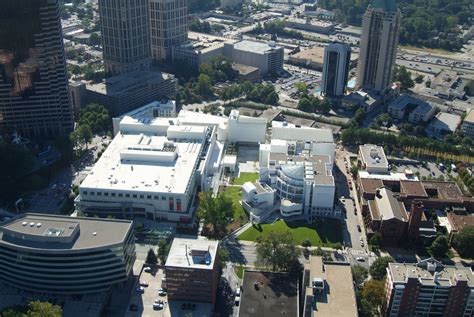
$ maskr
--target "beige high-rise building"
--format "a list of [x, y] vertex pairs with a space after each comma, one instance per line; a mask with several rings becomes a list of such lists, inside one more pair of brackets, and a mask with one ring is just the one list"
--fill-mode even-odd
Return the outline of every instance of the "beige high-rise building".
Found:
[[358, 67], [357, 86], [360, 88], [372, 89], [382, 93], [391, 86], [392, 82], [393, 68], [395, 62], [397, 45], [398, 44], [401, 15], [396, 5], [394, 0], [374, 0], [365, 13], [363, 18], [361, 39], [360, 44], [360, 54]]
[[149, 0], [150, 26], [150, 33], [151, 51], [153, 59], [160, 60], [171, 59], [172, 47], [184, 44], [187, 40], [187, 4], [186, 0]]
[[103, 53], [106, 71], [110, 75], [114, 75], [131, 72], [149, 70], [151, 65], [149, 38], [148, 0], [99, 0], [99, 9], [102, 35]]

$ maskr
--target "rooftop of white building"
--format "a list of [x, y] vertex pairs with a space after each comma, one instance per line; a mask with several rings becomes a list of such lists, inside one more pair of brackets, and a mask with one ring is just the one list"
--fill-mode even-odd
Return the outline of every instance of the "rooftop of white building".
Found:
[[31, 213], [22, 215], [12, 219], [0, 226], [1, 237], [0, 242], [35, 249], [73, 250], [95, 248], [117, 244], [124, 242], [128, 233], [132, 228], [132, 221], [128, 220], [102, 219], [38, 214]]
[[[169, 137], [138, 134], [125, 134], [119, 133], [114, 139], [81, 185], [81, 189], [87, 190], [124, 191], [142, 193], [185, 193], [187, 186], [195, 171], [206, 131], [206, 127], [192, 126], [170, 126], [167, 131]], [[187, 135], [187, 140], [167, 138], [178, 135]]]
[[212, 270], [216, 259], [218, 246], [218, 241], [202, 240], [194, 239], [174, 238], [165, 265], [167, 267], [176, 267], [200, 269], [205, 269]]
[[359, 146], [360, 153], [362, 157], [363, 162], [366, 164], [367, 168], [375, 168], [377, 167], [382, 168], [386, 168], [388, 171], [388, 161], [384, 152], [383, 147], [375, 145], [370, 144], [367, 144]]
[[331, 129], [325, 129], [306, 127], [298, 127], [293, 124], [287, 122], [273, 121], [272, 124], [272, 139], [279, 139], [291, 141], [311, 141], [321, 143], [334, 143], [334, 138]]
[[280, 47], [275, 45], [275, 42], [270, 42], [268, 43], [252, 41], [247, 40], [243, 40], [234, 44], [234, 49], [237, 50], [252, 52], [258, 54], [264, 54], [272, 50], [280, 48]]

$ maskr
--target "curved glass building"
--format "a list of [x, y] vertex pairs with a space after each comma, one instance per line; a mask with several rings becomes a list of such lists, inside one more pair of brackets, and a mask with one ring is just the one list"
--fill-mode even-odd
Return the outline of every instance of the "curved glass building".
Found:
[[19, 288], [44, 293], [76, 294], [95, 293], [108, 290], [112, 286], [126, 281], [131, 273], [135, 258], [134, 235], [132, 221], [90, 218], [80, 218], [33, 214], [26, 214], [8, 221], [0, 227], [0, 280]]

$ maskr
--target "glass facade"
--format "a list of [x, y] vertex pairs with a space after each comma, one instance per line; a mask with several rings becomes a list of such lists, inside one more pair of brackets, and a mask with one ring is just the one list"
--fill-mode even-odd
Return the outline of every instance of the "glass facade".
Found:
[[68, 90], [68, 85], [61, 27], [57, 1], [51, 0], [3, 0], [0, 12], [0, 129], [4, 132], [10, 133], [16, 131], [26, 137], [54, 137], [60, 134], [69, 133], [73, 127], [73, 119], [71, 105]]

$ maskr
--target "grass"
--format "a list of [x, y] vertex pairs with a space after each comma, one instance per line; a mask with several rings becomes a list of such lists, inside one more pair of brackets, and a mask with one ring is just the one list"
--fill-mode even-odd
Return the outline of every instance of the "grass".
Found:
[[240, 203], [241, 195], [241, 191], [240, 187], [226, 187], [223, 191], [231, 198], [234, 203], [235, 208], [234, 206], [233, 218], [234, 220], [227, 228], [229, 232], [234, 230], [238, 228], [242, 224], [247, 222], [248, 220], [248, 216], [246, 212], [244, 210]]
[[447, 55], [453, 55], [457, 53], [455, 52], [454, 52], [439, 48], [434, 48], [420, 47], [409, 45], [399, 45], [399, 49], [403, 49], [407, 50], [424, 52], [429, 53], [435, 53]]
[[249, 181], [253, 183], [253, 182], [257, 181], [259, 177], [258, 173], [242, 172], [241, 172], [238, 178], [234, 179], [234, 180], [233, 184], [238, 185], [243, 185], [244, 183]]
[[307, 239], [311, 241], [312, 246], [317, 246], [334, 247], [335, 243], [342, 243], [342, 233], [340, 223], [338, 220], [330, 219], [324, 219], [315, 224], [308, 224], [304, 222], [296, 222], [286, 223], [283, 219], [270, 224], [264, 224], [257, 226], [253, 226], [238, 236], [238, 240], [255, 241], [260, 236], [267, 236], [276, 231], [280, 231], [289, 230], [291, 233], [296, 244], [301, 245], [302, 241]]
[[242, 279], [244, 271], [245, 268], [241, 265], [237, 266], [234, 266], [234, 270], [235, 274], [240, 278], [238, 279]]

